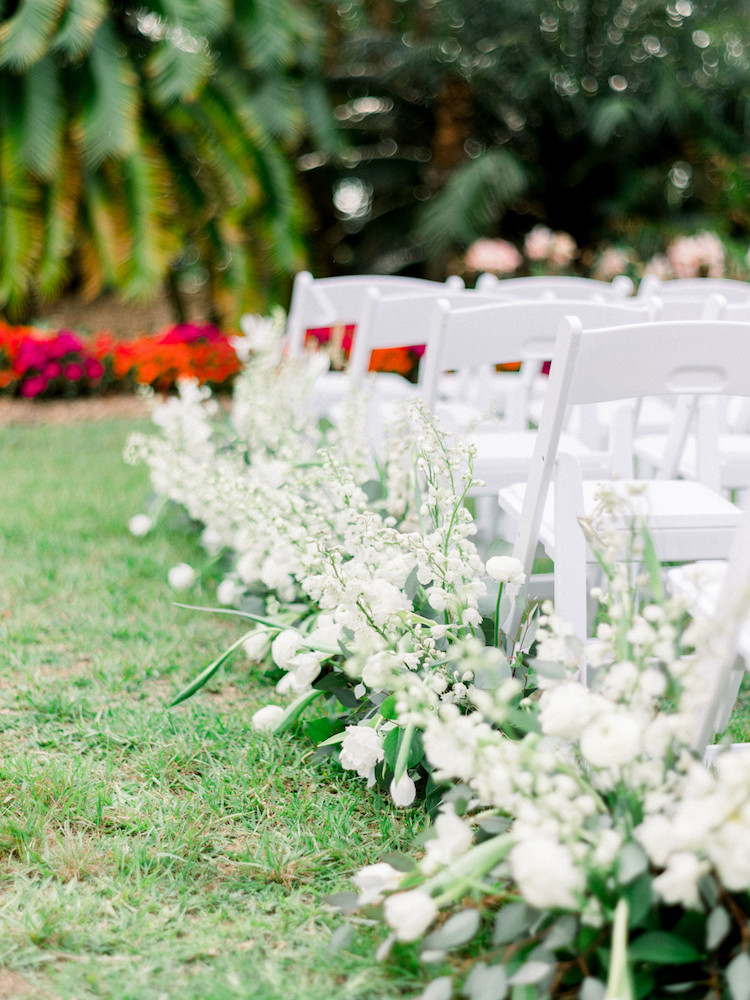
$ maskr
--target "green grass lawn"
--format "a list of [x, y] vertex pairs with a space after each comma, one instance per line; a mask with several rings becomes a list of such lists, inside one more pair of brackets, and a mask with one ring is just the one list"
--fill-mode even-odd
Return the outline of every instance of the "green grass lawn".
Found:
[[[148, 494], [146, 471], [125, 466], [120, 455], [130, 425], [114, 422], [64, 427], [0, 427], [0, 998], [155, 1000], [228, 1000], [232, 998], [386, 998], [415, 995], [421, 988], [410, 970], [381, 969], [371, 957], [383, 932], [362, 926], [346, 948], [332, 948], [331, 934], [342, 922], [321, 905], [328, 894], [350, 888], [350, 873], [392, 850], [408, 850], [425, 819], [419, 810], [399, 813], [360, 783], [311, 762], [303, 742], [253, 733], [249, 719], [268, 693], [240, 655], [213, 685], [180, 708], [166, 710], [168, 700], [240, 631], [230, 619], [177, 609], [165, 581], [170, 564], [200, 559], [194, 538], [179, 524], [164, 524], [146, 539], [133, 539], [126, 530], [126, 519], [139, 511]], [[209, 594], [192, 593], [191, 601], [211, 600]]]

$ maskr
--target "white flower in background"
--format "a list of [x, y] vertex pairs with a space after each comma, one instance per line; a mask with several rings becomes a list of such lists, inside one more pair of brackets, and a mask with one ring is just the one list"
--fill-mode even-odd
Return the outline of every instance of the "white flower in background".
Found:
[[370, 780], [373, 776], [375, 765], [384, 759], [384, 751], [380, 735], [371, 727], [363, 725], [351, 725], [346, 727], [346, 733], [342, 742], [340, 754], [340, 764], [344, 770], [355, 770], [360, 776]]
[[698, 886], [699, 879], [707, 872], [709, 867], [707, 863], [698, 859], [695, 854], [688, 852], [678, 852], [670, 857], [666, 869], [653, 880], [653, 890], [669, 905], [680, 904], [689, 909], [702, 910], [703, 906]]
[[493, 580], [499, 583], [521, 586], [525, 583], [526, 578], [522, 563], [513, 556], [494, 556], [487, 560], [486, 567], [486, 573]]
[[471, 826], [456, 815], [455, 810], [452, 804], [443, 804], [440, 808], [440, 812], [435, 821], [433, 829], [436, 835], [425, 843], [425, 855], [421, 867], [426, 874], [430, 874], [464, 854], [473, 843], [473, 831]]
[[392, 929], [397, 940], [404, 942], [414, 941], [423, 935], [438, 914], [438, 908], [434, 900], [424, 891], [416, 889], [408, 891], [397, 893], [386, 898], [384, 905], [384, 916], [387, 924]]
[[510, 854], [511, 871], [526, 901], [531, 905], [543, 909], [577, 909], [579, 905], [578, 895], [583, 892], [585, 881], [583, 872], [574, 865], [570, 851], [566, 846], [550, 837], [542, 836], [532, 836], [515, 845]]
[[269, 731], [273, 730], [277, 722], [284, 715], [284, 709], [279, 706], [270, 704], [263, 707], [254, 713], [252, 717], [252, 724], [254, 729], [264, 731]]
[[351, 879], [360, 892], [358, 903], [361, 906], [382, 902], [384, 894], [397, 889], [404, 877], [404, 872], [399, 871], [387, 863], [381, 862], [363, 868]]
[[416, 795], [416, 787], [414, 781], [405, 773], [398, 782], [392, 780], [389, 787], [389, 793], [392, 800], [397, 807], [404, 808], [409, 806], [414, 802]]
[[153, 525], [152, 519], [147, 515], [142, 513], [134, 516], [128, 521], [128, 529], [133, 536], [137, 537], [143, 537], [149, 533]]
[[285, 629], [276, 636], [272, 643], [271, 650], [274, 663], [282, 669], [288, 669], [292, 659], [297, 653], [302, 645], [302, 638], [299, 632], [293, 629]]
[[598, 709], [602, 709], [601, 700], [577, 681], [570, 680], [559, 683], [544, 691], [540, 700], [540, 723], [545, 734], [567, 740], [574, 740], [579, 736], [583, 728], [595, 717]]
[[217, 586], [217, 599], [220, 605], [225, 606], [231, 606], [235, 604], [242, 593], [242, 589], [238, 586], [236, 581], [231, 578], [226, 578]]
[[627, 710], [610, 710], [603, 713], [586, 725], [580, 739], [581, 753], [589, 764], [596, 768], [611, 768], [625, 765], [633, 761], [642, 749], [642, 729], [637, 719]]
[[302, 652], [297, 654], [288, 661], [288, 671], [276, 685], [276, 690], [281, 694], [290, 694], [297, 695], [309, 689], [312, 683], [320, 673], [320, 658], [315, 652]]
[[187, 563], [180, 563], [170, 568], [167, 575], [169, 586], [176, 591], [183, 591], [191, 588], [197, 579], [197, 575], [195, 569]]

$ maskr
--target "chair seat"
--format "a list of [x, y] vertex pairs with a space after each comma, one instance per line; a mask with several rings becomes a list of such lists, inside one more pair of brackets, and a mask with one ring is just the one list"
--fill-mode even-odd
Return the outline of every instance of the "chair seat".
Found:
[[[633, 488], [637, 490], [638, 507], [646, 514], [658, 557], [664, 562], [677, 562], [722, 557], [728, 553], [733, 534], [743, 515], [739, 508], [699, 482], [667, 480], [630, 481], [614, 480], [584, 480], [583, 485], [583, 515], [588, 516], [593, 512], [598, 491], [603, 487], [631, 497]], [[555, 492], [553, 484], [549, 491], [543, 512], [539, 538], [549, 556], [554, 559], [555, 521]], [[499, 491], [498, 500], [501, 509], [518, 519], [522, 510], [526, 483], [516, 483]]]
[[[717, 440], [719, 455], [719, 473], [722, 487], [728, 489], [742, 489], [750, 485], [750, 435], [742, 434], [720, 434]], [[639, 462], [644, 462], [653, 468], [660, 468], [666, 442], [665, 435], [647, 434], [639, 437], [634, 444], [634, 452]], [[695, 439], [691, 436], [686, 442], [679, 462], [678, 471], [681, 476], [688, 479], [694, 479], [698, 476], [697, 453]]]
[[[487, 484], [483, 491], [495, 493], [502, 487], [526, 479], [534, 451], [537, 431], [482, 430], [469, 436], [469, 442], [475, 446], [474, 475]], [[606, 475], [609, 463], [609, 456], [592, 450], [577, 438], [569, 435], [561, 435], [560, 450], [575, 457], [587, 476]]]

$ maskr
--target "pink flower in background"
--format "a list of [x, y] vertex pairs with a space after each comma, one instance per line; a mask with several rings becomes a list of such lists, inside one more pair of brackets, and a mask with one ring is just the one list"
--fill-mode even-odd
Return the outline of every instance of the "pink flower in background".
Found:
[[47, 385], [47, 380], [41, 376], [36, 375], [27, 379], [21, 384], [20, 393], [24, 398], [33, 398], [43, 392]]
[[71, 381], [79, 381], [84, 375], [84, 368], [76, 362], [72, 362], [67, 364], [66, 364], [63, 370], [65, 377]]
[[630, 256], [628, 252], [620, 248], [614, 247], [608, 247], [601, 254], [594, 273], [595, 277], [601, 280], [611, 280], [615, 277], [625, 272], [630, 262]]
[[524, 243], [524, 253], [530, 260], [539, 261], [547, 260], [550, 256], [554, 244], [555, 234], [546, 226], [539, 224], [532, 228], [525, 238]]
[[468, 249], [464, 258], [465, 267], [473, 271], [486, 271], [501, 274], [511, 274], [523, 263], [523, 258], [517, 249], [508, 241], [500, 239], [478, 239]]
[[644, 270], [644, 274], [652, 274], [662, 279], [673, 277], [669, 262], [664, 254], [657, 254], [648, 261]]
[[86, 357], [84, 361], [84, 368], [87, 378], [94, 380], [101, 378], [104, 373], [104, 368], [100, 361], [94, 358], [90, 358]]
[[689, 278], [702, 276], [715, 277], [723, 277], [725, 254], [723, 245], [715, 234], [704, 231], [692, 236], [680, 236], [671, 241], [667, 250], [667, 256], [672, 272], [676, 278]]
[[554, 237], [549, 258], [551, 262], [560, 267], [568, 266], [578, 255], [578, 248], [576, 242], [570, 234], [562, 231], [554, 232]]

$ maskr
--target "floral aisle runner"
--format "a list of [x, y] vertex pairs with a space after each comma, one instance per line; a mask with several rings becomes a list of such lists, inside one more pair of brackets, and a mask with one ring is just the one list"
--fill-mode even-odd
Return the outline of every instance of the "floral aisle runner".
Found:
[[[258, 322], [256, 350], [238, 379], [231, 413], [222, 412], [206, 389], [185, 382], [179, 397], [153, 411], [158, 433], [131, 438], [127, 459], [147, 462], [159, 502], [179, 503], [200, 526], [209, 558], [227, 557], [229, 568], [217, 596], [223, 613], [235, 615], [247, 630], [174, 699], [189, 697], [238, 649], [263, 667], [276, 692], [253, 724], [279, 732], [294, 725], [363, 785], [378, 786], [402, 808], [424, 798], [435, 819], [416, 859], [388, 859], [353, 876], [357, 894], [338, 905], [387, 926], [379, 957], [399, 962], [416, 953], [427, 971], [423, 1000], [577, 997], [587, 1000], [656, 996], [749, 998], [750, 758], [720, 753], [717, 771], [708, 771], [693, 748], [696, 712], [705, 693], [700, 668], [711, 636], [686, 621], [686, 606], [664, 593], [646, 529], [632, 497], [605, 496], [587, 530], [604, 567], [600, 622], [588, 659], [598, 668], [590, 690], [577, 682], [582, 650], [550, 605], [525, 604], [517, 635], [503, 630], [515, 600], [523, 601], [523, 570], [511, 557], [494, 555], [483, 564], [473, 540], [475, 528], [465, 502], [474, 484], [469, 448], [444, 436], [419, 404], [402, 413], [372, 452], [366, 399], [354, 397], [338, 426], [313, 424], [304, 398], [317, 373], [315, 359], [285, 357], [274, 324]], [[172, 586], [189, 590], [197, 574], [183, 565], [170, 572]], [[147, 536], [153, 512], [132, 519], [133, 533]], [[634, 560], [617, 562], [624, 544]]]

